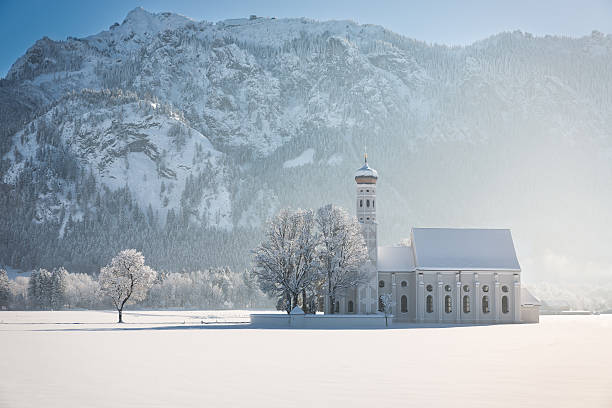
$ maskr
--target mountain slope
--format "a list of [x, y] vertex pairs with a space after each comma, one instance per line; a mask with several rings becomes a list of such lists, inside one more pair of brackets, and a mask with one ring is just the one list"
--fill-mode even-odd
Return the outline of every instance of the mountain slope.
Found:
[[314, 207], [331, 201], [352, 209], [352, 175], [365, 144], [381, 176], [379, 217], [381, 244], [391, 244], [408, 235], [409, 226], [511, 226], [525, 267], [540, 279], [546, 277], [546, 259], [570, 255], [571, 263], [593, 262], [594, 277], [611, 261], [603, 243], [612, 238], [605, 210], [612, 202], [612, 142], [612, 38], [596, 32], [585, 38], [534, 37], [518, 32], [500, 34], [467, 47], [432, 46], [400, 36], [380, 27], [344, 21], [319, 22], [305, 19], [236, 19], [216, 23], [198, 22], [170, 13], [154, 14], [135, 8], [124, 21], [99, 34], [57, 42], [43, 37], [18, 59], [0, 84], [1, 155], [0, 176], [3, 201], [1, 261], [17, 267], [50, 266], [62, 263], [92, 271], [122, 246], [139, 246], [155, 266], [170, 269], [205, 267], [226, 264], [244, 268], [263, 221], [281, 206]]

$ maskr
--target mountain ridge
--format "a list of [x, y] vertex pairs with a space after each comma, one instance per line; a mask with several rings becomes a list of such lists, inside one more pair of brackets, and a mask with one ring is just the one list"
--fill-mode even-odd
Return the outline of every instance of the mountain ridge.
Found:
[[[345, 21], [320, 22], [304, 19], [233, 19], [215, 23], [199, 22], [171, 13], [151, 13], [135, 8], [121, 24], [93, 36], [63, 41], [41, 39], [16, 61], [0, 84], [1, 146], [0, 187], [9, 193], [1, 205], [27, 207], [23, 214], [7, 207], [1, 231], [16, 243], [44, 235], [40, 259], [7, 241], [1, 246], [0, 261], [22, 268], [70, 263], [93, 272], [111, 251], [134, 242], [158, 266], [174, 269], [224, 265], [240, 268], [248, 266], [249, 248], [256, 241], [265, 219], [282, 206], [317, 206], [331, 201], [352, 209], [351, 173], [359, 166], [362, 147], [366, 143], [374, 164], [381, 172], [381, 243], [389, 244], [405, 237], [410, 225], [465, 225], [514, 226], [526, 258], [540, 259], [550, 245], [560, 255], [576, 244], [564, 237], [575, 227], [567, 225], [541, 238], [536, 229], [548, 229], [563, 212], [592, 226], [597, 223], [586, 208], [612, 202], [606, 178], [610, 173], [611, 93], [612, 36], [598, 33], [576, 39], [533, 36], [519, 32], [503, 33], [464, 47], [430, 45], [390, 32], [382, 27]], [[83, 225], [92, 222], [106, 238], [109, 248], [82, 248]], [[120, 201], [137, 220], [94, 220]], [[601, 247], [585, 242], [578, 245], [608, 264]], [[209, 168], [203, 155], [196, 160], [194, 139], [212, 156]], [[608, 236], [606, 227], [596, 227], [598, 241]], [[540, 204], [536, 215], [530, 215], [530, 200]], [[149, 238], [129, 240], [128, 230]], [[160, 235], [172, 236], [176, 243], [161, 242]], [[516, 196], [516, 209], [503, 199]], [[173, 246], [191, 247], [191, 256]], [[577, 195], [563, 186], [571, 180]], [[171, 261], [179, 253], [189, 261]], [[566, 210], [553, 200], [561, 198], [567, 205]], [[200, 239], [212, 248], [197, 248]], [[95, 247], [95, 236], [84, 240]]]

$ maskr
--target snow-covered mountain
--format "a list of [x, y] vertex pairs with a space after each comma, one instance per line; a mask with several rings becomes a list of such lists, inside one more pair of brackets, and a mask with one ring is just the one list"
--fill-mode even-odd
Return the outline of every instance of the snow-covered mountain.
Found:
[[[2, 200], [0, 263], [24, 268], [65, 264], [91, 271], [125, 246], [139, 246], [155, 266], [174, 270], [228, 264], [238, 268], [248, 265], [248, 251], [258, 237], [262, 222], [281, 206], [312, 207], [334, 202], [352, 209], [352, 173], [360, 164], [362, 148], [367, 144], [371, 162], [381, 173], [379, 219], [382, 244], [391, 244], [406, 236], [411, 225], [494, 226], [513, 228], [525, 266], [542, 264], [548, 255], [563, 259], [575, 251], [582, 253], [568, 262], [589, 258], [599, 265], [611, 264], [601, 243], [612, 238], [612, 222], [605, 216], [612, 201], [612, 38], [596, 32], [585, 38], [536, 37], [518, 32], [500, 34], [464, 48], [430, 45], [397, 35], [381, 27], [350, 22], [260, 18], [199, 22], [171, 13], [152, 14], [138, 7], [121, 22], [94, 36], [56, 41], [43, 37], [16, 61], [0, 85], [0, 185]], [[604, 273], [596, 265], [593, 274]]]

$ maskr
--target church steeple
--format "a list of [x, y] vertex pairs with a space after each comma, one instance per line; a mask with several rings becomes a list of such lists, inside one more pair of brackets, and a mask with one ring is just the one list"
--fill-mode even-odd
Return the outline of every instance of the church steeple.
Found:
[[357, 170], [355, 174], [356, 188], [356, 209], [357, 219], [362, 226], [362, 230], [371, 260], [375, 265], [377, 256], [377, 233], [376, 210], [376, 184], [378, 179], [378, 175], [377, 171], [369, 166], [367, 156], [367, 152], [364, 152], [364, 163], [362, 167]]

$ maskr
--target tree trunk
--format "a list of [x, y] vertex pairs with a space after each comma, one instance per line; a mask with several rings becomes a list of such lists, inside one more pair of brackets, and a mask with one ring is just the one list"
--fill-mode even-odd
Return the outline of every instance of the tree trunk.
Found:
[[292, 311], [294, 307], [298, 306], [298, 297], [299, 295], [297, 293], [293, 295], [293, 303], [291, 309]]
[[305, 313], [309, 313], [309, 307], [308, 307], [306, 291], [304, 288], [302, 291], [303, 310]]
[[123, 323], [122, 316], [122, 309], [118, 310], [118, 312], [119, 318], [118, 323]]

